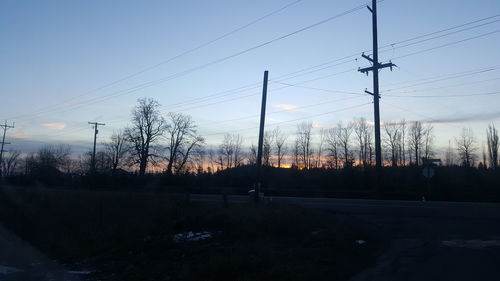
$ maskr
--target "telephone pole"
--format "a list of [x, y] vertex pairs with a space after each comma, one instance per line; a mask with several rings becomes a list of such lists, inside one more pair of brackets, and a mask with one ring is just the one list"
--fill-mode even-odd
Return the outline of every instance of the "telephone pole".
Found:
[[95, 162], [96, 148], [96, 139], [98, 132], [98, 126], [102, 126], [106, 125], [104, 123], [92, 122], [88, 122], [88, 124], [94, 125], [94, 136], [93, 151], [91, 161], [91, 171], [92, 173], [95, 172], [95, 168], [96, 160]]
[[262, 153], [263, 149], [264, 127], [265, 122], [266, 102], [267, 96], [268, 74], [267, 69], [264, 73], [261, 109], [260, 123], [259, 134], [258, 144], [257, 165], [257, 183], [254, 190], [255, 194], [255, 201], [258, 202], [260, 198], [259, 197], [260, 190], [262, 179], [261, 172], [262, 168]]
[[373, 59], [363, 53], [362, 57], [366, 59], [372, 63], [372, 67], [361, 68], [357, 71], [367, 74], [371, 71], [373, 72], [373, 92], [364, 91], [374, 97], [374, 112], [375, 134], [375, 147], [376, 167], [379, 168], [382, 166], [381, 149], [380, 122], [379, 101], [380, 97], [379, 92], [379, 69], [390, 67], [392, 72], [392, 67], [397, 66], [391, 62], [387, 63], [380, 63], [378, 59], [378, 49], [377, 26], [377, 0], [372, 0], [372, 7], [367, 6], [368, 10], [372, 13], [372, 23], [373, 45]]
[[5, 120], [4, 124], [0, 124], [0, 127], [4, 128], [3, 129], [3, 134], [0, 151], [0, 177], [4, 176], [3, 175], [3, 158], [4, 146], [6, 144], [10, 144], [10, 143], [5, 142], [5, 138], [7, 129], [14, 128], [14, 124], [10, 125], [7, 125], [7, 121]]

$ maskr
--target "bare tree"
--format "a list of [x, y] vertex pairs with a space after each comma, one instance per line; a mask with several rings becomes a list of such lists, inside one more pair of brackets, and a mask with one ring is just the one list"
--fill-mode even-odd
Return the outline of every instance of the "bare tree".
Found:
[[252, 144], [251, 143], [250, 150], [248, 158], [248, 164], [251, 165], [256, 165], [257, 163], [257, 158], [258, 150], [256, 145]]
[[267, 131], [264, 133], [262, 157], [263, 155], [263, 162], [262, 160], [264, 166], [272, 166], [272, 162], [271, 158], [272, 152], [272, 144], [274, 140], [274, 134], [271, 132]]
[[190, 159], [192, 152], [199, 151], [205, 140], [202, 137], [197, 135], [196, 125], [190, 116], [180, 113], [169, 112], [166, 122], [166, 129], [167, 144], [166, 148], [168, 152], [167, 159], [167, 164], [166, 173], [171, 174], [175, 168], [176, 173], [183, 171]]
[[476, 141], [473, 132], [470, 128], [463, 128], [461, 133], [459, 137], [455, 139], [459, 156], [463, 166], [472, 167], [476, 158], [475, 154], [477, 150]]
[[242, 139], [239, 134], [225, 134], [223, 141], [219, 147], [219, 163], [222, 169], [236, 167], [241, 165], [243, 160], [241, 153]]
[[423, 153], [424, 159], [428, 159], [433, 157], [434, 155], [433, 147], [434, 143], [434, 139], [433, 128], [431, 125], [427, 125], [424, 129], [423, 151]]
[[111, 166], [113, 174], [121, 164], [127, 153], [128, 149], [126, 145], [126, 137], [124, 131], [113, 132], [109, 142], [105, 143], [105, 148], [111, 162]]
[[326, 141], [329, 158], [329, 161], [328, 161], [330, 168], [338, 169], [339, 167], [339, 147], [337, 128], [333, 128], [329, 129], [326, 135]]
[[323, 165], [322, 159], [324, 147], [324, 145], [326, 141], [327, 135], [327, 131], [326, 131], [323, 129], [321, 129], [320, 132], [319, 142], [317, 147], [318, 147], [316, 154], [315, 168], [321, 168]]
[[362, 118], [354, 122], [354, 130], [359, 150], [359, 160], [361, 164], [365, 167], [370, 165], [370, 148], [372, 141], [372, 136], [370, 128], [366, 119]]
[[216, 163], [215, 149], [213, 147], [209, 147], [208, 150], [208, 154], [210, 165], [209, 167], [210, 173], [214, 173], [216, 172], [215, 168], [214, 163]]
[[400, 157], [400, 162], [402, 166], [406, 166], [406, 147], [407, 125], [406, 120], [402, 119], [404, 120], [400, 121], [400, 131], [399, 150], [400, 150], [399, 154], [401, 158]]
[[488, 126], [487, 133], [487, 146], [489, 162], [490, 166], [495, 170], [498, 166], [498, 161], [499, 141], [498, 132], [494, 125], [492, 124]]
[[304, 122], [297, 125], [297, 130], [296, 143], [299, 153], [299, 160], [305, 169], [311, 168], [313, 151], [312, 148], [312, 138], [311, 134], [312, 128], [312, 122]]
[[383, 125], [385, 134], [383, 140], [385, 147], [389, 150], [389, 154], [390, 162], [393, 167], [397, 166], [400, 158], [400, 151], [401, 153], [400, 144], [401, 138], [400, 125], [390, 122]]
[[139, 174], [144, 175], [150, 159], [156, 156], [153, 152], [152, 146], [157, 143], [165, 131], [166, 127], [165, 119], [161, 115], [159, 109], [160, 105], [156, 100], [143, 98], [138, 100], [138, 105], [132, 110], [132, 123], [131, 127], [127, 128], [124, 133], [127, 140], [131, 145], [131, 155], [133, 163], [139, 165]]
[[95, 166], [97, 170], [104, 171], [112, 169], [112, 160], [109, 154], [105, 151], [98, 151], [96, 152], [95, 161]]
[[445, 161], [447, 166], [451, 166], [455, 165], [455, 156], [451, 143], [451, 141], [448, 142], [448, 147], [445, 154]]
[[293, 161], [292, 166], [296, 168], [299, 168], [300, 162], [299, 158], [300, 152], [300, 147], [298, 138], [295, 138], [294, 142], [293, 143]]
[[31, 171], [37, 170], [41, 172], [52, 172], [61, 169], [70, 158], [69, 158], [71, 151], [70, 147], [67, 145], [46, 145], [39, 149], [36, 155], [32, 155], [29, 166]]
[[350, 145], [351, 137], [353, 129], [353, 124], [349, 123], [345, 126], [344, 126], [340, 123], [339, 123], [336, 130], [337, 134], [337, 138], [340, 148], [341, 154], [343, 159], [343, 163], [344, 167], [351, 167], [353, 164], [353, 157]]
[[410, 163], [412, 157], [414, 158], [414, 162], [413, 162], [417, 167], [420, 163], [419, 160], [421, 156], [422, 152], [422, 148], [424, 141], [425, 134], [425, 130], [421, 122], [420, 121], [416, 121], [411, 124], [411, 126], [409, 130], [409, 143], [408, 143], [410, 154]]
[[276, 127], [273, 131], [275, 146], [275, 148], [277, 159], [278, 168], [280, 168], [282, 164], [283, 158], [286, 153], [286, 148], [285, 143], [287, 139], [287, 138], [282, 132], [279, 127]]
[[19, 161], [20, 151], [14, 150], [9, 150], [7, 154], [2, 160], [3, 160], [2, 167], [1, 167], [3, 172], [2, 173], [3, 175], [8, 176], [12, 175], [14, 171], [19, 164]]

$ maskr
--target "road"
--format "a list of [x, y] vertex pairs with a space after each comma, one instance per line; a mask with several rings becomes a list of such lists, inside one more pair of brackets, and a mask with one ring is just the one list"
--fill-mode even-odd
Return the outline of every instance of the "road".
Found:
[[[500, 280], [500, 216], [500, 204], [398, 201], [338, 199], [279, 197], [265, 198], [266, 202], [291, 203], [332, 212], [345, 222], [360, 227], [381, 237], [386, 246], [384, 251], [373, 266], [354, 277], [352, 281], [428, 280], [481, 281]], [[50, 259], [0, 225], [0, 280], [86, 280], [85, 271], [69, 272], [67, 268]], [[215, 202], [222, 203], [222, 196], [198, 195], [191, 195], [191, 201]], [[249, 199], [244, 196], [227, 196], [228, 204], [246, 203]]]
[[[332, 212], [338, 215], [342, 220], [379, 235], [386, 246], [384, 251], [373, 266], [354, 277], [351, 281], [400, 281], [427, 280], [480, 281], [500, 280], [500, 204], [486, 203], [466, 203], [369, 200], [309, 198], [276, 197], [266, 199], [275, 202], [291, 203]], [[192, 200], [207, 201], [220, 201], [220, 197], [206, 196], [193, 196]], [[228, 203], [245, 202], [248, 198], [241, 196], [229, 196]]]

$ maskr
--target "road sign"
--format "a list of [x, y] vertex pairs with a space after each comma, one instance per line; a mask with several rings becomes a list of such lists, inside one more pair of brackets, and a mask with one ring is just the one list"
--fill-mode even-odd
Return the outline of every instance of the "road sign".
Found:
[[427, 178], [432, 178], [434, 176], [435, 172], [433, 168], [431, 167], [425, 167], [422, 172], [423, 176]]

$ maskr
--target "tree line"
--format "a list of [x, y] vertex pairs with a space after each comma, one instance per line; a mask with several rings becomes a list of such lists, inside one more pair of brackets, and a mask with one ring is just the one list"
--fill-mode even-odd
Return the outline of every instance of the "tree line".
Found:
[[[96, 172], [108, 172], [114, 174], [135, 169], [139, 175], [143, 175], [148, 171], [162, 172], [168, 174], [215, 172], [245, 165], [254, 165], [257, 161], [257, 147], [253, 144], [247, 149], [243, 147], [243, 137], [238, 134], [226, 134], [218, 146], [207, 146], [205, 140], [198, 132], [196, 123], [189, 115], [171, 112], [163, 116], [159, 110], [160, 105], [155, 99], [138, 99], [137, 105], [133, 108], [130, 125], [112, 134], [101, 150], [96, 152], [95, 167]], [[288, 135], [278, 127], [265, 132], [263, 146], [263, 165], [268, 166], [302, 169], [322, 168], [327, 169], [342, 169], [356, 166], [366, 168], [374, 165], [374, 154], [373, 131], [370, 122], [362, 118], [345, 123], [341, 122], [329, 129], [315, 129], [312, 122], [304, 122], [297, 124], [295, 133]], [[387, 122], [382, 125], [382, 141], [384, 166], [422, 166], [422, 159], [442, 157], [442, 164], [450, 166], [458, 165], [469, 167], [489, 167], [494, 169], [498, 168], [498, 131], [493, 124], [489, 125], [486, 132], [486, 145], [481, 151], [476, 137], [470, 128], [463, 128], [459, 136], [450, 141], [445, 153], [437, 153], [434, 145], [435, 135], [433, 126], [419, 121], [403, 121], [396, 122]], [[8, 151], [0, 165], [4, 175], [58, 172], [85, 174], [91, 171], [92, 150], [74, 158], [68, 145], [49, 145], [41, 147], [36, 153], [24, 155], [19, 151]]]

